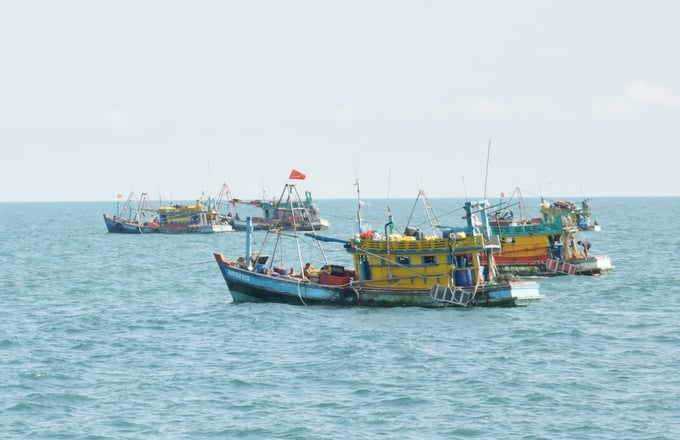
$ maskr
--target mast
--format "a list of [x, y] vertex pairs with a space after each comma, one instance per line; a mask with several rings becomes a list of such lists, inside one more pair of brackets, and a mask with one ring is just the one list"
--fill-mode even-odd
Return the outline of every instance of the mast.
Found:
[[252, 263], [251, 255], [252, 251], [252, 238], [253, 228], [252, 219], [249, 215], [246, 219], [246, 248], [245, 252], [246, 260], [246, 267], [250, 268]]

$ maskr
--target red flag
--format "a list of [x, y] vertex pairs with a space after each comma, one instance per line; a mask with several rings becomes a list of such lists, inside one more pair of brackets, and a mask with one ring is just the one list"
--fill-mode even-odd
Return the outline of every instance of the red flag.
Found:
[[123, 198], [123, 194], [119, 193], [117, 195], [118, 200], [119, 199]]
[[306, 177], [306, 175], [301, 172], [297, 170], [293, 169], [290, 174], [288, 179], [304, 180]]

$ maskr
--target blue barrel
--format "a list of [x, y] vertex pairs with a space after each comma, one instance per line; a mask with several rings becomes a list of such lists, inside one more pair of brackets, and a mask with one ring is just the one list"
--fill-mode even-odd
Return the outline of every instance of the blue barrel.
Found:
[[472, 273], [471, 269], [456, 269], [454, 280], [456, 285], [462, 287], [468, 287], [472, 286]]

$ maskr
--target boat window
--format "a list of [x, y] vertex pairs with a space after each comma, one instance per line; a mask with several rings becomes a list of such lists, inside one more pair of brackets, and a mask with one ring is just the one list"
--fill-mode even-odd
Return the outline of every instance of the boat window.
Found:
[[423, 264], [426, 265], [435, 265], [436, 263], [436, 257], [431, 255], [426, 255], [428, 256], [423, 256]]
[[396, 258], [396, 263], [402, 265], [410, 265], [410, 257], [398, 256]]

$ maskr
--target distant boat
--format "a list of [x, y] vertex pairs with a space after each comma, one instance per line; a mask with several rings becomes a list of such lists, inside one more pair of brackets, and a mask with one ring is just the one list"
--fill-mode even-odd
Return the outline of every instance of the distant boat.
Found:
[[[263, 216], [251, 216], [252, 228], [256, 230], [265, 230], [273, 228], [283, 230], [316, 231], [328, 230], [331, 224], [326, 218], [321, 218], [318, 207], [312, 198], [311, 192], [305, 190], [305, 199], [286, 199], [285, 189], [278, 199], [266, 200], [253, 200], [231, 199], [232, 204], [243, 204], [253, 206], [261, 210]], [[235, 230], [246, 230], [246, 219], [236, 215], [230, 221]]]
[[159, 214], [160, 224], [159, 228], [161, 233], [212, 233], [229, 232], [233, 230], [228, 217], [220, 214], [216, 211], [207, 206], [203, 200], [199, 199], [193, 204], [175, 204], [159, 208]]
[[[119, 202], [117, 202], [117, 211], [115, 215], [102, 214], [109, 233], [142, 234], [143, 233], [159, 233], [158, 214], [157, 210], [153, 209], [149, 200], [147, 193], [143, 193], [138, 201], [135, 194], [131, 192], [123, 206], [122, 210], [120, 210]], [[119, 199], [123, 195], [119, 195]]]
[[[260, 252], [251, 252], [252, 229], [248, 220], [245, 255], [231, 261], [220, 252], [214, 255], [234, 302], [260, 301], [307, 305], [311, 304], [377, 306], [465, 307], [472, 306], [523, 306], [545, 297], [540, 293], [537, 282], [497, 276], [493, 256], [501, 248], [498, 240], [489, 240], [481, 234], [454, 234], [427, 236], [415, 228], [407, 228], [404, 235], [391, 232], [392, 222], [386, 223], [384, 237], [371, 230], [364, 230], [347, 240], [321, 236], [314, 231], [303, 234], [317, 242], [324, 259], [319, 270], [304, 273], [303, 268], [289, 270], [281, 264], [279, 253], [285, 239], [293, 240], [298, 253], [291, 261], [301, 266], [305, 258], [301, 253], [301, 237], [295, 229], [292, 233], [270, 228], [260, 242]], [[323, 242], [339, 245], [353, 257], [353, 268], [329, 263], [322, 247]], [[289, 197], [297, 192], [292, 184], [283, 189]]]
[[217, 233], [230, 232], [234, 230], [231, 224], [232, 216], [230, 213], [222, 213], [219, 208], [222, 202], [230, 193], [228, 186], [224, 183], [217, 199], [214, 203], [210, 198], [207, 202], [202, 197], [198, 199], [192, 204], [172, 204], [168, 206], [162, 206], [158, 209], [159, 221], [159, 229], [161, 233]]

